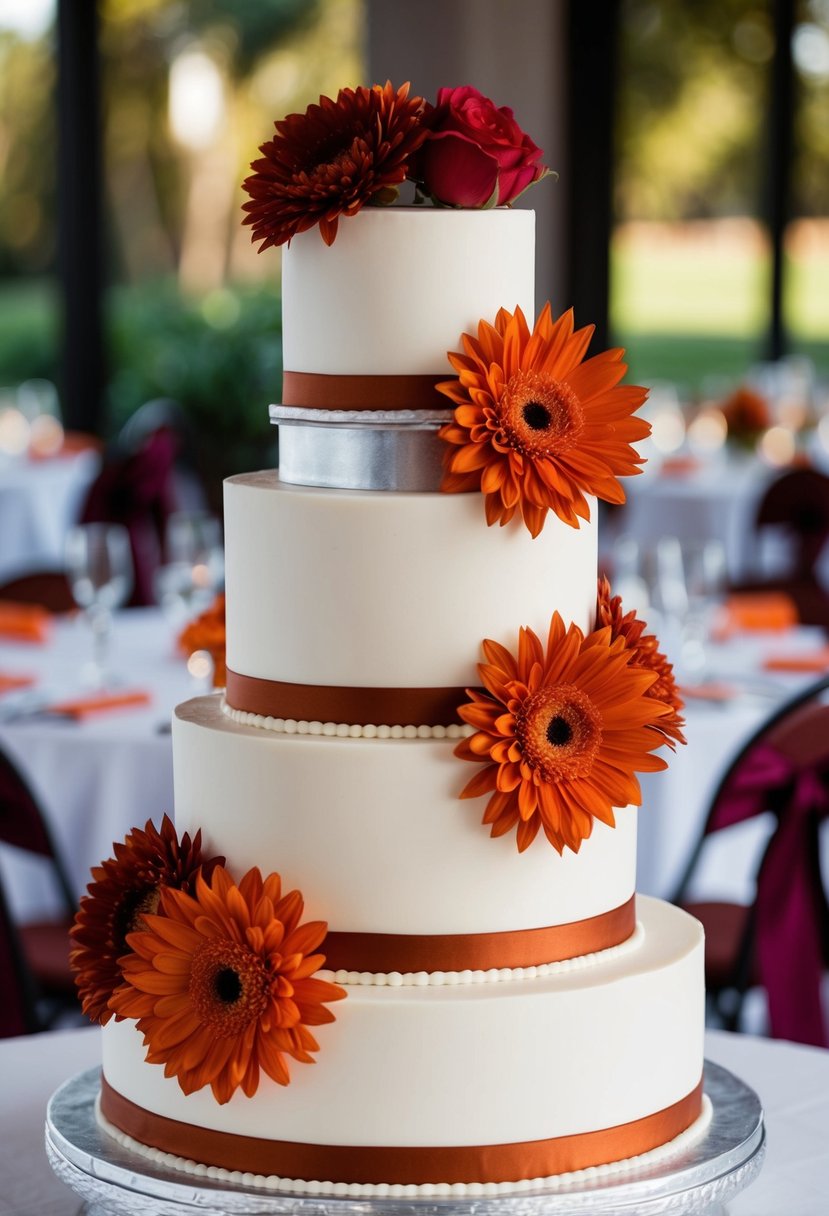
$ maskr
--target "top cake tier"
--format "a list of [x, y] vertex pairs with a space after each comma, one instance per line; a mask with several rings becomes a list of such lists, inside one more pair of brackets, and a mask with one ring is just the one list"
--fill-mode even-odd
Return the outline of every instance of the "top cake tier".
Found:
[[[499, 309], [521, 307], [529, 319], [534, 311], [535, 216], [532, 211], [503, 209], [483, 211], [414, 207], [368, 208], [341, 224], [334, 244], [326, 247], [316, 229], [297, 235], [283, 251], [283, 364], [286, 372], [344, 376], [452, 376], [446, 352], [458, 349], [462, 332], [476, 332], [480, 319], [493, 321]], [[284, 404], [301, 404], [291, 399], [289, 374]]]

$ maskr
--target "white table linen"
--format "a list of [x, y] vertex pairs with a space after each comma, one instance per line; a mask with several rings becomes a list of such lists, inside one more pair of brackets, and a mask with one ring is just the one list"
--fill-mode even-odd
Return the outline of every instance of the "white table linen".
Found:
[[[732, 1216], [825, 1216], [829, 1189], [829, 1051], [719, 1032], [709, 1032], [706, 1037], [706, 1057], [730, 1070], [758, 1091], [765, 1110], [768, 1136], [767, 1158], [757, 1181], [728, 1206]], [[99, 1033], [94, 1027], [0, 1041], [0, 1193], [0, 1216], [77, 1216], [81, 1205], [77, 1196], [53, 1176], [43, 1149], [43, 1130], [47, 1100], [62, 1081], [100, 1063]]]
[[4, 582], [30, 571], [63, 568], [66, 533], [77, 521], [87, 494], [101, 466], [101, 455], [93, 449], [36, 461], [23, 457], [0, 462], [0, 581]]
[[[173, 629], [157, 609], [134, 609], [117, 615], [112, 637], [112, 667], [122, 686], [150, 692], [153, 701], [146, 707], [119, 709], [78, 722], [41, 717], [3, 723], [3, 708], [16, 693], [0, 698], [0, 744], [31, 784], [69, 869], [72, 883], [79, 897], [88, 882], [90, 866], [111, 855], [113, 840], [121, 840], [133, 826], [143, 826], [149, 817], [159, 824], [164, 811], [173, 812], [172, 751], [169, 724], [174, 705], [202, 691], [187, 673], [185, 661], [175, 650]], [[45, 645], [0, 644], [0, 671], [36, 675], [35, 692], [55, 701], [81, 693], [79, 672], [92, 647], [87, 624], [81, 617], [56, 621], [52, 639]], [[0, 862], [10, 901], [18, 916], [29, 919], [51, 913], [57, 905], [42, 864], [10, 849], [0, 850]]]
[[[113, 640], [113, 665], [124, 685], [148, 690], [153, 698], [151, 706], [117, 711], [79, 723], [41, 718], [2, 723], [3, 708], [16, 693], [0, 697], [0, 743], [30, 781], [66, 861], [77, 895], [85, 889], [90, 866], [111, 855], [112, 843], [151, 817], [157, 824], [165, 811], [173, 811], [172, 747], [167, 727], [175, 704], [199, 693], [174, 645], [174, 632], [157, 609], [139, 609], [121, 613], [116, 619]], [[639, 833], [638, 890], [663, 897], [671, 895], [692, 844], [699, 835], [715, 784], [739, 746], [784, 697], [813, 677], [764, 675], [760, 667], [762, 655], [771, 650], [810, 649], [821, 636], [818, 630], [798, 630], [787, 634], [741, 637], [710, 651], [719, 676], [763, 681], [764, 696], [746, 695], [722, 704], [689, 700], [686, 711], [688, 746], [667, 752], [668, 771], [643, 775]], [[0, 643], [0, 672], [29, 673], [38, 677], [37, 691], [54, 699], [79, 693], [79, 671], [92, 646], [85, 623], [81, 618], [57, 622], [52, 640], [45, 646]], [[768, 829], [763, 822], [730, 831], [728, 845], [713, 849], [697, 893], [750, 899], [752, 865]], [[0, 848], [0, 866], [17, 914], [30, 919], [53, 912], [57, 905], [42, 864]]]

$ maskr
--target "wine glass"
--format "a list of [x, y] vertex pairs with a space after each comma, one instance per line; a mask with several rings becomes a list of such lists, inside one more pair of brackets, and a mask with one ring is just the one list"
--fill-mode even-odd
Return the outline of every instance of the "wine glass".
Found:
[[90, 624], [93, 642], [93, 656], [91, 664], [85, 669], [93, 686], [104, 687], [109, 679], [109, 657], [112, 613], [126, 603], [133, 587], [133, 568], [129, 535], [122, 525], [107, 523], [93, 523], [72, 528], [67, 535], [65, 550], [65, 566], [73, 597]]
[[155, 597], [165, 615], [175, 627], [179, 627], [209, 607], [224, 581], [224, 559], [219, 521], [206, 511], [173, 513], [168, 522], [166, 532], [166, 564], [158, 568], [154, 577], [154, 589]]
[[703, 674], [708, 663], [708, 649], [715, 613], [726, 586], [727, 566], [725, 549], [720, 539], [710, 538], [706, 540], [686, 542], [683, 546], [682, 555], [687, 601], [687, 608], [682, 625], [682, 666]]

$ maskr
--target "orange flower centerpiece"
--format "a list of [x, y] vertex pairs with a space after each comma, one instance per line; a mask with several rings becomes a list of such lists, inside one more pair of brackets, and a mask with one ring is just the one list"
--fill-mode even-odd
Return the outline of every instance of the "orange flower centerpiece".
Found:
[[226, 686], [226, 628], [225, 595], [219, 594], [210, 607], [185, 626], [178, 639], [180, 651], [189, 656], [198, 650], [207, 650], [213, 661], [213, 686], [218, 689]]
[[396, 91], [388, 81], [385, 85], [340, 90], [336, 100], [323, 96], [303, 114], [292, 114], [275, 123], [276, 135], [260, 147], [262, 158], [252, 163], [253, 174], [244, 181], [243, 188], [252, 198], [242, 206], [247, 214], [242, 222], [253, 226], [252, 239], [261, 242], [260, 251], [289, 242], [292, 237], [317, 225], [326, 244], [334, 243], [340, 217], [353, 216], [369, 203], [392, 201], [408, 172], [410, 158], [428, 135], [420, 120], [425, 103], [421, 97], [409, 95], [408, 83]]
[[93, 869], [87, 895], [82, 898], [71, 934], [73, 944], [70, 957], [84, 1013], [93, 1021], [104, 1024], [112, 1017], [109, 1000], [122, 978], [121, 962], [129, 950], [127, 936], [143, 926], [147, 915], [156, 912], [164, 889], [192, 890], [198, 874], [209, 876], [215, 867], [225, 861], [223, 857], [202, 858], [200, 832], [191, 840], [187, 833], [179, 841], [172, 820], [165, 814], [160, 831], [149, 820], [144, 829], [133, 829], [123, 842], [114, 844], [114, 856]]
[[199, 876], [194, 895], [171, 889], [161, 891], [162, 915], [146, 916], [144, 929], [129, 936], [132, 953], [123, 962], [124, 982], [112, 997], [111, 1006], [120, 1016], [135, 1018], [148, 1048], [147, 1062], [164, 1065], [165, 1076], [176, 1076], [185, 1095], [209, 1085], [217, 1102], [225, 1104], [239, 1087], [250, 1098], [257, 1091], [261, 1070], [282, 1086], [290, 1082], [286, 1056], [304, 1063], [315, 1063], [311, 1053], [320, 1049], [309, 1028], [335, 1020], [324, 1004], [346, 997], [340, 986], [312, 977], [325, 960], [316, 952], [328, 929], [324, 922], [300, 923], [304, 901], [297, 890], [282, 895], [280, 875], [271, 873], [264, 881], [258, 869], [251, 869], [236, 887], [223, 866], [214, 868], [210, 882]]
[[608, 579], [604, 577], [599, 579], [596, 628], [610, 626], [612, 639], [622, 637], [632, 653], [631, 661], [634, 665], [654, 672], [657, 678], [645, 694], [668, 706], [670, 712], [659, 719], [654, 728], [664, 735], [664, 740], [673, 750], [678, 743], [686, 743], [682, 729], [685, 720], [679, 715], [684, 705], [679, 695], [672, 665], [664, 654], [660, 652], [658, 639], [653, 635], [645, 633], [647, 623], [637, 618], [633, 609], [625, 614], [620, 596], [612, 596]]
[[765, 397], [746, 385], [740, 385], [722, 403], [721, 409], [727, 425], [727, 436], [729, 440], [748, 447], [753, 447], [760, 435], [771, 425], [772, 419], [769, 405]]
[[486, 765], [464, 786], [461, 799], [490, 794], [483, 818], [496, 838], [516, 828], [518, 850], [525, 851], [541, 829], [559, 854], [565, 846], [578, 853], [582, 841], [590, 836], [594, 817], [614, 827], [614, 808], [642, 802], [636, 772], [665, 769], [665, 761], [651, 754], [665, 740], [659, 726], [671, 708], [647, 694], [657, 680], [657, 673], [633, 664], [633, 653], [621, 636], [614, 638], [611, 627], [602, 627], [586, 635], [573, 623], [567, 629], [558, 613], [553, 614], [546, 650], [532, 629], [520, 629], [517, 657], [494, 640], [483, 641], [485, 663], [478, 666], [485, 693], [467, 690], [472, 700], [458, 709], [461, 719], [476, 729], [454, 749], [458, 757]]
[[648, 395], [645, 388], [618, 384], [627, 370], [621, 349], [613, 349], [584, 360], [594, 326], [575, 330], [572, 309], [554, 321], [547, 303], [531, 333], [522, 311], [500, 310], [493, 326], [482, 320], [476, 337], [463, 334], [463, 353], [448, 354], [459, 378], [436, 386], [455, 404], [454, 419], [438, 432], [448, 445], [442, 489], [447, 492], [483, 491], [487, 522], [506, 524], [518, 510], [533, 537], [541, 532], [549, 509], [576, 528], [580, 518], [589, 520], [589, 506], [585, 495], [595, 495], [613, 504], [626, 501], [617, 478], [638, 473], [643, 460], [630, 444], [650, 434], [649, 423], [631, 416]]

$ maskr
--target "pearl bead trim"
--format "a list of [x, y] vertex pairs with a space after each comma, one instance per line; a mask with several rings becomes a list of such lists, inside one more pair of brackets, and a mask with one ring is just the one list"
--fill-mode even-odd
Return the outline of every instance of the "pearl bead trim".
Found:
[[607, 1164], [547, 1177], [521, 1180], [516, 1182], [395, 1184], [378, 1183], [368, 1184], [297, 1180], [229, 1170], [188, 1160], [142, 1144], [113, 1126], [101, 1115], [100, 1104], [96, 1102], [96, 1117], [101, 1128], [121, 1146], [159, 1166], [178, 1170], [197, 1178], [206, 1178], [258, 1190], [312, 1196], [390, 1199], [417, 1197], [493, 1197], [522, 1194], [539, 1187], [565, 1187], [580, 1181], [597, 1181], [627, 1174], [642, 1168], [650, 1168], [687, 1149], [704, 1135], [710, 1124], [713, 1112], [710, 1099], [704, 1094], [701, 1114], [693, 1124], [673, 1140], [646, 1153]]
[[458, 740], [474, 733], [474, 728], [465, 724], [433, 725], [368, 725], [286, 719], [261, 715], [236, 709], [228, 705], [224, 697], [221, 701], [221, 709], [224, 715], [239, 724], [267, 730], [277, 733], [347, 738], [410, 739], [443, 739]]

